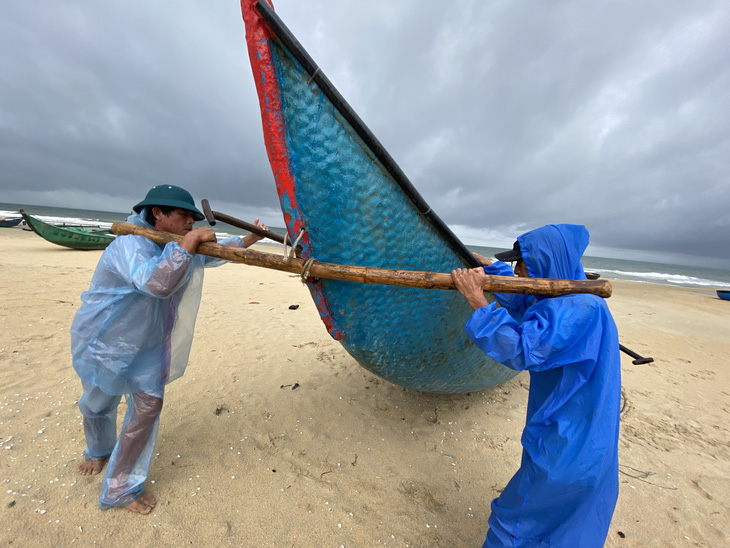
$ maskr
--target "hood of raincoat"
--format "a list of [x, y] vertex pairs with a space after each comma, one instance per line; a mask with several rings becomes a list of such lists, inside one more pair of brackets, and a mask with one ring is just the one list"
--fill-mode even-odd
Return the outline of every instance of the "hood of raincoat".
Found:
[[147, 211], [147, 207], [143, 207], [139, 213], [133, 213], [128, 216], [126, 220], [127, 223], [139, 226], [142, 226], [154, 229], [155, 227], [146, 222], [145, 219]]
[[531, 277], [574, 280], [585, 280], [586, 278], [581, 262], [581, 258], [589, 242], [589, 234], [584, 225], [558, 224], [544, 226], [521, 235], [517, 239], [520, 245], [522, 256]]

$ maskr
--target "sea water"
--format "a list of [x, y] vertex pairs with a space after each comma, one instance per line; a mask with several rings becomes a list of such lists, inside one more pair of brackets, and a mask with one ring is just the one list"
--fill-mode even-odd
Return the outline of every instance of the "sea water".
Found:
[[[680, 265], [607, 258], [584, 256], [582, 262], [584, 270], [600, 274], [602, 278], [680, 286], [717, 289], [730, 288], [730, 271], [696, 266], [692, 264]], [[502, 248], [494, 248], [466, 245], [469, 249], [484, 256], [493, 258], [495, 253], [506, 250]]]
[[[702, 267], [692, 264], [679, 265], [585, 256], [582, 262], [585, 270], [600, 274], [602, 278], [688, 287], [720, 289], [730, 289], [730, 271]], [[18, 209], [24, 209], [26, 213], [36, 216], [49, 223], [104, 228], [110, 228], [113, 222], [126, 220], [128, 213], [120, 213], [79, 209], [73, 209], [17, 204], [0, 203], [0, 217], [12, 218], [19, 216]], [[213, 228], [220, 239], [233, 235], [246, 235], [247, 231], [219, 222]], [[489, 257], [505, 249], [465, 244], [469, 249], [482, 255]], [[283, 235], [286, 230], [281, 227], [269, 227], [274, 232]], [[281, 247], [281, 243], [261, 242], [265, 244]]]

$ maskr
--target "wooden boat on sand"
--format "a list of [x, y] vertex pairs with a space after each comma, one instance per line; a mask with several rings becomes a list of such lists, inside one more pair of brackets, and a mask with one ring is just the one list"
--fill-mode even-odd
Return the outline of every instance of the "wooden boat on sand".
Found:
[[[265, 142], [289, 238], [301, 247], [301, 259], [386, 269], [449, 272], [454, 268], [478, 266], [473, 256], [429, 206], [380, 143], [350, 107], [278, 17], [266, 0], [241, 0], [250, 60], [259, 98]], [[339, 341], [361, 366], [397, 385], [426, 392], [463, 393], [502, 384], [517, 373], [486, 356], [468, 338], [463, 329], [472, 309], [458, 292], [363, 284], [310, 277], [306, 281], [321, 317], [332, 337]]]
[[719, 298], [723, 300], [730, 301], [730, 290], [718, 290], [716, 291], [718, 298]]
[[13, 227], [19, 225], [22, 220], [22, 216], [17, 218], [0, 218], [0, 227]]
[[78, 227], [63, 227], [51, 224], [31, 215], [27, 214], [24, 210], [20, 210], [22, 217], [31, 230], [46, 240], [52, 243], [69, 248], [79, 250], [99, 250], [104, 249], [115, 239], [109, 230], [99, 230], [91, 231]]

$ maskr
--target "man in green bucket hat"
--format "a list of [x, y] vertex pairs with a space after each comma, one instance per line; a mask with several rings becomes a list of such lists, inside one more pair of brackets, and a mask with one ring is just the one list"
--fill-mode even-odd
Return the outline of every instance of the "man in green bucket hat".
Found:
[[[226, 261], [195, 254], [202, 242], [216, 242], [216, 235], [210, 227], [193, 228], [194, 223], [204, 218], [188, 191], [173, 185], [158, 185], [149, 190], [144, 200], [135, 205], [127, 222], [182, 236], [182, 240], [161, 246], [142, 236], [132, 235], [118, 236], [104, 251], [92, 279], [90, 289], [82, 294], [82, 304], [75, 316], [71, 329], [72, 363], [82, 382], [83, 394], [79, 401], [87, 447], [77, 473], [84, 475], [99, 474], [107, 462], [99, 504], [102, 509], [123, 506], [135, 512], [148, 514], [157, 502], [144, 488], [154, 451], [165, 385], [183, 375], [191, 348], [195, 322], [201, 298], [204, 268], [222, 264]], [[262, 236], [250, 235], [225, 239], [222, 244], [245, 248], [260, 240]], [[119, 438], [116, 432], [117, 408], [124, 394], [128, 408]], [[257, 218], [254, 224], [268, 230]]]

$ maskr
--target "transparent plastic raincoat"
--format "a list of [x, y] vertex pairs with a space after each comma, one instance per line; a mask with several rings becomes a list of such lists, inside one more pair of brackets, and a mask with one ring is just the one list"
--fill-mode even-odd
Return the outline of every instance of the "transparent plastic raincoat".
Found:
[[[70, 328], [73, 365], [81, 380], [85, 392], [78, 403], [83, 415], [87, 447], [83, 455], [90, 461], [110, 457], [102, 484], [100, 508], [128, 505], [141, 496], [153, 455], [165, 385], [184, 374], [192, 343], [195, 322], [201, 298], [204, 267], [221, 265], [226, 261], [191, 254], [174, 242], [163, 247], [142, 236], [126, 235], [117, 237], [104, 251], [92, 279], [90, 289], [81, 295], [82, 303]], [[128, 407], [120, 436], [116, 437], [117, 408], [122, 394], [126, 395]], [[149, 227], [142, 212], [138, 215], [131, 215], [126, 222]], [[243, 247], [241, 238], [235, 237], [221, 243]]]
[[[530, 383], [526, 423], [521, 440], [523, 447], [521, 467], [498, 498], [493, 501], [485, 546], [552, 546], [589, 548], [603, 546], [618, 496], [618, 457], [617, 453], [620, 405], [620, 361], [617, 329], [604, 299], [591, 295], [572, 295], [554, 298], [502, 294], [495, 296], [503, 309], [492, 303], [476, 311], [466, 325], [466, 333], [485, 353], [512, 369], [530, 371]], [[586, 278], [579, 260], [588, 244], [588, 231], [581, 225], [548, 225], [518, 237], [524, 261], [532, 277], [581, 280]], [[512, 272], [507, 264], [499, 262], [484, 268], [486, 274], [507, 275]]]
[[[71, 329], [71, 347], [74, 367], [83, 381], [97, 386], [107, 394], [114, 395], [153, 391], [182, 376], [186, 368], [192, 343], [195, 323], [201, 299], [204, 267], [225, 264], [223, 260], [191, 254], [174, 242], [162, 247], [143, 236], [125, 235], [116, 238], [105, 250], [93, 276], [90, 289], [82, 294], [82, 305], [75, 316]], [[126, 222], [149, 227], [141, 215], [130, 215]], [[235, 237], [220, 243], [242, 247], [241, 238]]]

